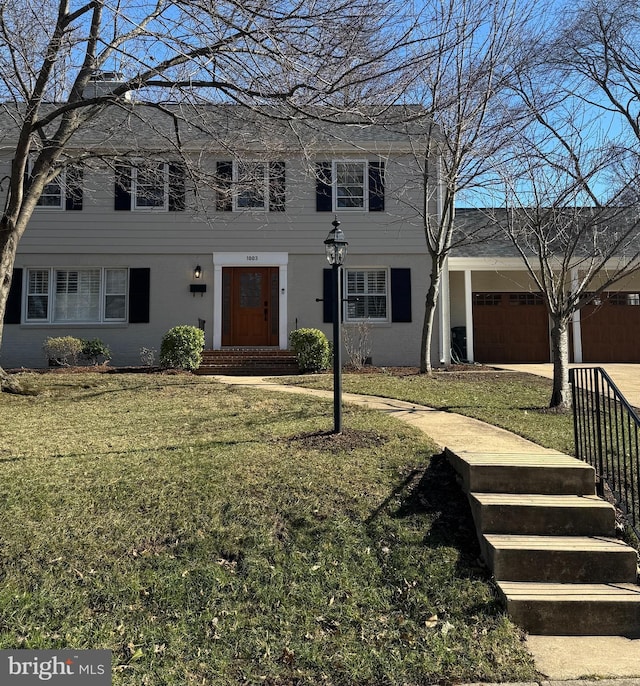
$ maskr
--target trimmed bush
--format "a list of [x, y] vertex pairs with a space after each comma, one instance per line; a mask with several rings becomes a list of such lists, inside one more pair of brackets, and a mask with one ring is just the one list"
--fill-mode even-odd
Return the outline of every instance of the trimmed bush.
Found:
[[331, 364], [331, 349], [327, 337], [321, 330], [312, 328], [302, 328], [290, 332], [290, 341], [291, 347], [296, 354], [301, 371], [306, 372], [315, 372], [327, 369]]
[[48, 337], [43, 344], [43, 350], [48, 360], [50, 365], [68, 366], [76, 363], [79, 355], [82, 353], [83, 343], [81, 339], [69, 336], [63, 337]]
[[188, 370], [192, 371], [199, 366], [202, 358], [202, 351], [204, 347], [204, 332], [195, 326], [185, 325], [179, 325], [169, 330], [162, 339], [160, 351], [160, 363], [162, 367]]
[[102, 357], [105, 365], [111, 358], [111, 352], [109, 347], [98, 338], [88, 340], [83, 338], [82, 342], [82, 356], [86, 358], [90, 364], [97, 365]]

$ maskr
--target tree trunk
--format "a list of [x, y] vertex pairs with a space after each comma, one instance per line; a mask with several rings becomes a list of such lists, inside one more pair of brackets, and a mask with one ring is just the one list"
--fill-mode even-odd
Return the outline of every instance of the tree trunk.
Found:
[[552, 317], [551, 341], [552, 345], [553, 375], [553, 386], [550, 407], [563, 411], [571, 408], [571, 398], [569, 382], [569, 332], [567, 319]]
[[420, 373], [425, 373], [430, 374], [432, 370], [431, 359], [431, 351], [433, 335], [433, 328], [442, 274], [442, 270], [437, 257], [432, 256], [432, 270], [430, 276], [429, 288], [426, 296], [425, 305], [425, 310], [421, 342]]
[[[5, 216], [0, 223], [0, 349], [1, 349], [4, 324], [4, 317], [13, 273], [13, 269], [18, 242], [18, 233], [14, 223]], [[7, 374], [0, 366], [0, 392], [21, 392], [20, 386], [14, 378]]]

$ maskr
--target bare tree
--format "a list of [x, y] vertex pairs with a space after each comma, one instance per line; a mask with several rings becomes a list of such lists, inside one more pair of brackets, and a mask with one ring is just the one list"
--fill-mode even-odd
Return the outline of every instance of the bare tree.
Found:
[[416, 182], [421, 188], [422, 205], [413, 207], [423, 227], [430, 263], [430, 272], [420, 348], [420, 369], [422, 373], [432, 372], [431, 351], [435, 316], [444, 271], [449, 254], [458, 244], [478, 239], [469, 233], [454, 233], [455, 207], [463, 198], [466, 203], [480, 202], [484, 206], [487, 190], [495, 179], [489, 172], [491, 159], [505, 145], [508, 126], [516, 112], [506, 109], [503, 100], [513, 74], [523, 57], [520, 46], [524, 28], [532, 19], [534, 6], [523, 0], [446, 0], [440, 3], [437, 21], [441, 28], [441, 34], [431, 40], [433, 57], [426, 55], [410, 93], [423, 106], [422, 126], [418, 133], [412, 164], [417, 163], [420, 175]]
[[639, 26], [638, 3], [602, 3], [597, 0], [589, 0], [577, 9], [561, 7], [553, 17], [555, 32], [534, 47], [529, 71], [519, 75], [515, 93], [530, 116], [528, 128], [520, 130], [514, 137], [508, 164], [503, 158], [497, 166], [505, 187], [504, 200], [507, 211], [504, 227], [546, 303], [551, 321], [551, 338], [554, 373], [551, 407], [565, 409], [571, 406], [568, 378], [569, 350], [569, 323], [578, 310], [597, 299], [622, 279], [640, 270], [640, 209], [637, 190], [640, 148], [638, 71], [640, 62], [633, 40]]
[[[88, 129], [99, 130], [111, 110], [143, 120], [146, 106], [165, 116], [173, 149], [180, 149], [178, 122], [190, 116], [194, 127], [204, 128], [207, 122], [197, 114], [201, 103], [222, 102], [242, 104], [262, 118], [302, 117], [318, 106], [344, 112], [340, 94], [351, 88], [375, 100], [374, 88], [365, 86], [376, 76], [396, 76], [402, 84], [401, 71], [410, 67], [409, 60], [399, 61], [397, 51], [410, 45], [412, 25], [402, 19], [401, 5], [379, 0], [299, 0], [295, 2], [262, 0], [174, 1], [92, 0], [84, 4], [61, 0], [0, 0], [0, 94], [4, 127], [4, 147], [12, 154], [11, 172], [2, 184], [7, 191], [0, 226], [0, 335], [17, 247], [44, 189], [69, 166], [96, 154], [83, 146], [82, 135]], [[109, 90], [100, 88], [96, 81], [105, 71], [117, 73], [119, 82]], [[190, 104], [190, 108], [165, 107], [166, 102]]]

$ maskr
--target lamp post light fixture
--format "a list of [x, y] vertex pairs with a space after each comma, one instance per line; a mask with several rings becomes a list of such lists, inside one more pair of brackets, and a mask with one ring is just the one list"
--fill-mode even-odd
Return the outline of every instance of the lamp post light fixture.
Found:
[[333, 356], [334, 411], [334, 434], [342, 433], [342, 376], [341, 353], [341, 307], [342, 303], [341, 268], [346, 256], [348, 243], [345, 239], [336, 216], [332, 224], [333, 228], [324, 242], [327, 260], [332, 267]]

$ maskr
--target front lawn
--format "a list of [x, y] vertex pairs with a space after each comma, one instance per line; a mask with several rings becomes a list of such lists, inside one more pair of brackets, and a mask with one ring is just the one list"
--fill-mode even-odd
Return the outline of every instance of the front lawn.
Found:
[[382, 415], [348, 407], [343, 437], [322, 435], [331, 425], [331, 403], [305, 397], [226, 387], [206, 379], [184, 375], [86, 374], [23, 375], [22, 382], [34, 392], [31, 396], [0, 395], [0, 648], [111, 648], [114, 685], [257, 684], [411, 685], [447, 681], [532, 681], [535, 670], [518, 631], [502, 613], [486, 571], [477, 565], [478, 551], [466, 504], [449, 470], [426, 437]]
[[[524, 373], [496, 370], [489, 367], [480, 367], [466, 371], [435, 371], [431, 376], [418, 374], [415, 370], [398, 368], [359, 373], [344, 373], [343, 378], [343, 391], [394, 398], [476, 418], [506, 429], [538, 444], [570, 455], [574, 454], [573, 423], [571, 413], [558, 413], [548, 409], [552, 386], [551, 380]], [[329, 389], [333, 387], [333, 377], [329, 373], [294, 377], [281, 377], [280, 382], [308, 387]]]

